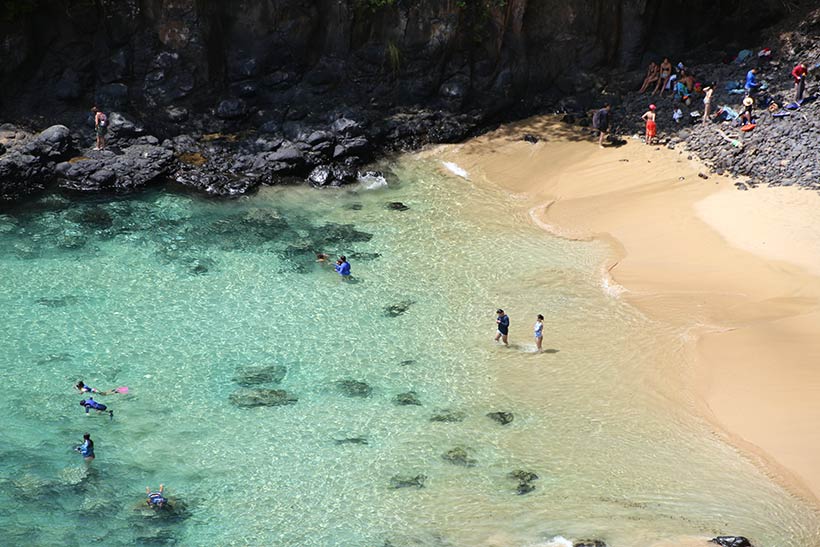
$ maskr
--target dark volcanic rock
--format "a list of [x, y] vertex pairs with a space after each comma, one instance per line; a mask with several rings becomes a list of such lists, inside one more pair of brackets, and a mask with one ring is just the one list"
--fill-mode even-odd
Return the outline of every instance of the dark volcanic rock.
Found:
[[230, 395], [230, 402], [236, 406], [243, 407], [274, 406], [294, 405], [298, 400], [298, 398], [284, 390], [257, 388], [241, 388]]
[[500, 411], [498, 412], [489, 412], [486, 416], [502, 425], [506, 425], [512, 422], [514, 418], [513, 413]]
[[14, 200], [43, 190], [48, 183], [54, 179], [53, 171], [36, 156], [22, 153], [16, 150], [12, 150], [0, 156], [0, 200]]
[[372, 388], [365, 382], [353, 380], [338, 380], [335, 384], [339, 392], [348, 397], [369, 397], [372, 392]]
[[430, 419], [431, 422], [454, 423], [462, 422], [466, 418], [466, 414], [460, 411], [445, 409], [446, 410], [441, 410], [435, 413]]
[[348, 444], [359, 445], [368, 445], [369, 443], [368, 439], [364, 437], [347, 437], [349, 438], [335, 439], [334, 442], [337, 445], [344, 445]]
[[233, 381], [238, 384], [245, 387], [266, 384], [279, 384], [287, 374], [287, 369], [284, 365], [274, 364], [272, 365], [250, 365], [237, 367]]
[[391, 210], [404, 211], [408, 210], [409, 208], [408, 206], [401, 202], [390, 202], [387, 204], [387, 208]]
[[470, 458], [467, 449], [460, 447], [455, 447], [442, 454], [442, 459], [454, 465], [469, 467], [473, 467], [477, 464], [477, 460]]
[[604, 541], [595, 539], [586, 539], [582, 540], [577, 540], [573, 543], [573, 547], [607, 547], [607, 545]]
[[536, 486], [531, 483], [539, 479], [538, 475], [529, 471], [517, 470], [510, 473], [509, 477], [518, 481], [518, 485], [516, 491], [518, 495], [523, 495], [532, 492]]
[[418, 398], [417, 394], [413, 390], [408, 392], [397, 394], [394, 400], [395, 404], [402, 406], [411, 406], [409, 405], [421, 406], [422, 404]]
[[718, 536], [709, 541], [713, 543], [720, 545], [722, 547], [752, 547], [752, 545], [748, 539], [742, 536]]
[[28, 153], [50, 159], [56, 159], [64, 157], [71, 147], [70, 131], [65, 125], [54, 125], [43, 131], [32, 140], [25, 148]]
[[408, 300], [389, 305], [384, 308], [384, 314], [388, 317], [397, 317], [406, 313], [412, 304], [414, 304], [414, 301]]
[[63, 162], [57, 165], [56, 170], [60, 186], [68, 189], [84, 191], [113, 190], [133, 190], [144, 186], [169, 173], [174, 160], [172, 151], [164, 147], [149, 145], [136, 145], [125, 148], [120, 155], [107, 151], [93, 153], [92, 157], [70, 162]]
[[394, 489], [407, 488], [423, 488], [428, 476], [421, 474], [413, 476], [395, 475], [390, 480], [390, 487]]

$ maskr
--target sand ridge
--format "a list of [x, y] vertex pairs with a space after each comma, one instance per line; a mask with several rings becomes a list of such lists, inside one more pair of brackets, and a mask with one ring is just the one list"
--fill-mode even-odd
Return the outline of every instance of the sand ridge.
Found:
[[[622, 297], [654, 317], [684, 327], [693, 334], [691, 387], [701, 402], [701, 410], [737, 447], [764, 461], [766, 468], [794, 491], [818, 503], [820, 491], [820, 432], [815, 428], [820, 418], [820, 223], [813, 222], [820, 207], [820, 194], [794, 188], [760, 189], [738, 193], [730, 179], [712, 175], [701, 179], [704, 168], [684, 153], [631, 140], [624, 146], [599, 149], [589, 136], [546, 115], [511, 124], [458, 146], [443, 148], [442, 157], [466, 170], [472, 178], [481, 177], [511, 192], [524, 195], [532, 222], [561, 236], [580, 239], [601, 238], [613, 243], [613, 259], [603, 268], [624, 291]], [[534, 144], [521, 140], [525, 133], [541, 138]]]

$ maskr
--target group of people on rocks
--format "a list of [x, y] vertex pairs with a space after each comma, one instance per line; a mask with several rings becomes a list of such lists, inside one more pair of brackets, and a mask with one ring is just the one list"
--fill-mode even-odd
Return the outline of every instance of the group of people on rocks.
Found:
[[[109, 395], [117, 393], [128, 393], [128, 387], [120, 387], [105, 391], [100, 391], [92, 387], [87, 385], [80, 379], [74, 386], [81, 394], [89, 394], [87, 398], [82, 400], [80, 404], [85, 410], [87, 415], [91, 410], [95, 410], [99, 413], [107, 411], [113, 420], [113, 411], [107, 409], [107, 406], [94, 400], [92, 394]], [[150, 487], [146, 487], [146, 504], [153, 509], [163, 509], [169, 506], [168, 500], [164, 495], [164, 485], [161, 484], [158, 491], [151, 491]], [[88, 464], [95, 459], [94, 443], [89, 432], [83, 433], [83, 442], [74, 448]]]
[[[500, 307], [496, 312], [496, 318], [497, 332], [494, 341], [503, 343], [505, 346], [509, 346], [508, 339], [509, 334], [510, 318]], [[534, 327], [534, 337], [536, 345], [536, 349], [538, 353], [542, 353], [543, 333], [543, 326], [544, 316], [538, 313]]]
[[[682, 104], [691, 105], [693, 97], [702, 95], [703, 107], [702, 113], [692, 113], [693, 118], [699, 115], [701, 123], [705, 124], [711, 121], [720, 121], [726, 119], [737, 119], [743, 126], [745, 130], [753, 128], [755, 123], [754, 109], [756, 96], [766, 87], [758, 78], [758, 69], [754, 67], [747, 71], [742, 90], [738, 82], [736, 92], [743, 95], [743, 111], [738, 113], [725, 105], [713, 113], [712, 104], [715, 87], [714, 83], [700, 84], [682, 62], [674, 66], [666, 56], [661, 63], [650, 62], [645, 78], [639, 90], [640, 93], [650, 92], [662, 98], [668, 90], [673, 100]], [[794, 104], [786, 108], [797, 108], [804, 101], [805, 85], [809, 67], [803, 62], [799, 62], [791, 72], [794, 83]], [[611, 106], [606, 104], [593, 114], [592, 127], [599, 132], [598, 144], [602, 149], [611, 121]], [[645, 142], [648, 146], [654, 143], [657, 133], [657, 106], [652, 103], [641, 117], [645, 124]], [[680, 123], [683, 118], [683, 112], [680, 106], [673, 106], [672, 117], [675, 123]], [[771, 99], [763, 103], [763, 107], [769, 106]]]

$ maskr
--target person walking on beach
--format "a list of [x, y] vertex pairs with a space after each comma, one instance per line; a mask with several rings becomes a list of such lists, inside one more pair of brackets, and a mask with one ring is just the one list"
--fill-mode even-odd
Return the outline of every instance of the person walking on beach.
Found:
[[96, 138], [96, 145], [95, 150], [102, 150], [105, 146], [105, 136], [107, 129], [107, 115], [95, 106], [91, 109], [95, 114], [94, 118]]
[[799, 102], [802, 101], [805, 88], [805, 79], [807, 75], [807, 68], [805, 64], [801, 62], [796, 65], [792, 71], [791, 74], [794, 80], [795, 92], [795, 102]]
[[537, 319], [534, 325], [534, 335], [536, 344], [537, 352], [540, 353], [542, 352], [543, 330], [543, 322], [544, 318], [542, 314], [538, 314]]
[[608, 132], [609, 122], [609, 116], [611, 107], [607, 102], [604, 107], [596, 111], [593, 117], [592, 122], [593, 128], [599, 131], [599, 138], [598, 142], [600, 148], [604, 148], [603, 141]]
[[85, 461], [89, 462], [93, 461], [95, 457], [94, 450], [94, 442], [90, 437], [90, 433], [84, 433], [83, 438], [83, 443], [74, 449], [81, 454]]
[[350, 265], [347, 261], [346, 256], [342, 255], [337, 261], [335, 267], [335, 271], [344, 279], [349, 279], [351, 275], [351, 269]]
[[652, 140], [653, 140], [656, 134], [656, 107], [654, 104], [650, 104], [647, 112], [643, 114], [642, 118], [646, 123], [646, 128], [645, 143], [648, 145], [652, 144]]
[[507, 314], [505, 314], [504, 310], [499, 308], [496, 313], [497, 313], [497, 317], [496, 321], [497, 325], [497, 333], [494, 339], [497, 343], [500, 339], [504, 345], [508, 347], [508, 332], [509, 328], [510, 320]]
[[708, 123], [710, 111], [712, 97], [714, 89], [710, 86], [708, 86], [703, 89], [705, 94], [703, 100], [704, 106], [704, 110], [702, 118], [702, 123], [704, 124]]

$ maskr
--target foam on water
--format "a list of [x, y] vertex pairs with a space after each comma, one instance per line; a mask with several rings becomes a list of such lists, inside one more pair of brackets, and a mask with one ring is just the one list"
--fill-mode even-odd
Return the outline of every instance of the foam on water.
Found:
[[365, 190], [373, 190], [386, 188], [389, 185], [386, 179], [383, 175], [373, 172], [364, 172], [358, 174], [357, 180]]
[[447, 170], [456, 175], [462, 178], [470, 180], [469, 173], [464, 169], [456, 164], [457, 163], [446, 161], [441, 162]]
[[[724, 531], [747, 535], [760, 545], [820, 545], [818, 516], [724, 443], [684, 405], [671, 405], [680, 386], [669, 381], [681, 368], [682, 341], [676, 329], [655, 323], [600, 290], [600, 270], [610, 254], [604, 244], [556, 239], [526, 220], [519, 202], [479, 183], [469, 188], [440, 172], [439, 163], [407, 157], [389, 168], [396, 183], [378, 192], [324, 192], [303, 188], [263, 188], [256, 197], [220, 202], [155, 191], [130, 198], [72, 203], [54, 196], [0, 217], [1, 383], [12, 387], [1, 400], [0, 528], [8, 545], [141, 544], [451, 547], [539, 544], [547, 538], [599, 538], [611, 545], [647, 545], [659, 539]], [[84, 415], [72, 386], [79, 379], [101, 390], [127, 384], [130, 393], [105, 397], [115, 417]], [[181, 512], [157, 516], [144, 508], [144, 486], [164, 483]], [[314, 256], [319, 252], [350, 256], [355, 282], [345, 282]], [[495, 309], [501, 306], [511, 315], [510, 349], [493, 345]], [[86, 430], [95, 439], [97, 458], [88, 468], [72, 450]], [[544, 354], [533, 354], [532, 327], [536, 312], [545, 314]], [[516, 470], [537, 474], [534, 491], [519, 496]], [[514, 421], [502, 426], [486, 414], [512, 412]], [[397, 200], [409, 206], [401, 211], [387, 205]], [[280, 406], [251, 406], [288, 400]]]

